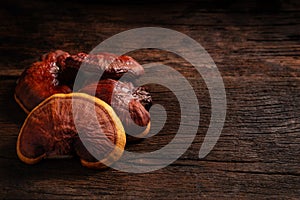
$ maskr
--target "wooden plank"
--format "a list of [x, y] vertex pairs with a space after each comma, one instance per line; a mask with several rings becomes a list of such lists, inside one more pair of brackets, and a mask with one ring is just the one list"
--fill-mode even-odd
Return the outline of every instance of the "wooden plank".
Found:
[[[33, 1], [23, 4], [16, 0], [3, 3], [0, 14], [0, 52], [0, 178], [0, 199], [33, 198], [37, 199], [70, 198], [74, 199], [91, 198], [152, 198], [167, 199], [182, 198], [195, 199], [199, 198], [216, 199], [232, 198], [241, 199], [263, 198], [296, 199], [300, 197], [300, 117], [300, 70], [299, 66], [300, 48], [299, 38], [300, 24], [299, 2], [294, 1], [275, 1], [273, 7], [255, 0], [248, 3], [236, 1], [226, 1], [222, 3], [192, 0], [182, 3], [159, 2], [159, 6], [150, 2], [145, 6], [136, 1], [130, 4], [122, 2], [117, 6], [108, 2], [100, 3], [90, 0], [87, 4], [80, 1], [65, 1], [61, 2]], [[111, 169], [103, 171], [88, 170], [82, 167], [76, 158], [68, 160], [47, 160], [33, 166], [25, 165], [17, 158], [15, 146], [18, 133], [26, 116], [12, 98], [17, 79], [23, 70], [49, 50], [61, 49], [74, 53], [81, 51], [89, 52], [96, 45], [107, 38], [121, 31], [144, 26], [161, 26], [182, 32], [199, 42], [210, 54], [216, 63], [223, 78], [227, 97], [227, 115], [223, 131], [216, 145], [209, 155], [203, 159], [198, 159], [198, 153], [208, 128], [211, 115], [211, 103], [206, 85], [202, 78], [189, 63], [173, 54], [156, 50], [142, 50], [129, 53], [143, 64], [159, 61], [176, 69], [189, 81], [200, 103], [201, 118], [197, 134], [191, 146], [179, 159], [167, 167], [153, 172], [141, 174], [127, 173]], [[155, 102], [165, 106], [169, 115], [162, 131], [153, 137], [127, 145], [125, 149], [135, 152], [149, 152], [159, 149], [171, 141], [178, 128], [180, 120], [178, 104], [172, 92], [163, 87], [149, 86]], [[176, 84], [176, 78], [167, 74], [164, 78]], [[192, 119], [189, 124], [192, 128], [196, 121]], [[162, 118], [155, 112], [152, 117]]]
[[[71, 5], [65, 2], [58, 8], [56, 4], [43, 2], [24, 5], [11, 4], [24, 12], [10, 14], [8, 11], [2, 13], [4, 20], [0, 21], [3, 25], [2, 38], [3, 42], [1, 57], [1, 69], [8, 69], [23, 68], [28, 66], [39, 58], [42, 54], [55, 49], [63, 49], [72, 53], [80, 51], [88, 52], [105, 39], [119, 32], [133, 28], [144, 26], [162, 26], [179, 31], [188, 35], [203, 45], [220, 67], [234, 67], [236, 73], [243, 74], [242, 68], [246, 65], [254, 67], [262, 60], [278, 67], [295, 67], [300, 64], [296, 58], [299, 54], [299, 12], [282, 12], [278, 14], [258, 13], [254, 15], [247, 12], [230, 12], [223, 10], [216, 12], [206, 12], [194, 2], [181, 5], [175, 5], [163, 4], [155, 9], [150, 6], [146, 6], [141, 10], [138, 5], [121, 5], [116, 13], [114, 5], [107, 4], [98, 9], [95, 5], [75, 3]], [[149, 17], [141, 17], [145, 15], [150, 16], [159, 15], [159, 21]], [[169, 12], [161, 12], [167, 7]], [[77, 13], [72, 10], [80, 11], [81, 17]], [[63, 9], [69, 6], [73, 9]], [[251, 64], [251, 60], [258, 62]], [[37, 13], [43, 13], [42, 17]], [[128, 14], [127, 10], [133, 11]], [[56, 19], [57, 15], [62, 18]], [[22, 24], [18, 23], [22, 19]]]
[[[16, 156], [15, 149], [16, 139], [21, 122], [25, 117], [12, 100], [1, 96], [1, 104], [11, 105], [2, 108], [0, 117], [1, 121], [1, 161], [2, 193], [6, 198], [16, 193], [22, 197], [52, 198], [61, 197], [74, 197], [78, 198], [106, 196], [113, 197], [143, 197], [143, 192], [149, 197], [173, 198], [178, 197], [228, 197], [232, 195], [243, 197], [267, 196], [272, 197], [292, 197], [296, 198], [299, 193], [300, 170], [299, 163], [300, 139], [299, 134], [300, 120], [298, 116], [299, 110], [299, 80], [295, 78], [289, 78], [278, 80], [277, 78], [261, 79], [225, 78], [224, 81], [227, 86], [228, 108], [226, 123], [222, 134], [213, 151], [203, 160], [198, 160], [198, 152], [209, 123], [210, 113], [208, 102], [209, 98], [197, 90], [203, 103], [201, 123], [197, 136], [192, 145], [183, 156], [169, 167], [147, 174], [136, 175], [110, 170], [99, 172], [82, 168], [77, 160], [57, 161], [52, 160], [43, 162], [35, 166], [29, 166], [20, 162]], [[168, 121], [163, 132], [154, 137], [135, 144], [129, 144], [127, 149], [131, 151], [153, 151], [168, 143], [173, 138], [175, 125]], [[9, 87], [1, 87], [1, 94], [11, 94], [15, 80], [3, 80], [0, 85]], [[154, 96], [159, 96], [157, 104], [165, 102], [164, 97], [169, 96], [168, 91], [159, 90], [157, 94], [153, 90]], [[16, 120], [13, 114], [11, 120], [8, 116], [12, 109], [20, 118]], [[170, 112], [171, 120], [176, 117], [176, 113]], [[138, 187], [139, 183], [146, 187]]]

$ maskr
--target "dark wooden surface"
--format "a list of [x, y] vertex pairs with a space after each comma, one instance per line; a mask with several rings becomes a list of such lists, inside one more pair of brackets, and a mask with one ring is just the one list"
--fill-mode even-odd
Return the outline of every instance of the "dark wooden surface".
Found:
[[[1, 43], [0, 68], [0, 198], [10, 199], [21, 198], [130, 198], [156, 198], [163, 199], [186, 198], [190, 199], [201, 198], [213, 199], [220, 198], [248, 199], [263, 198], [296, 199], [300, 197], [300, 36], [300, 7], [298, 1], [274, 1], [269, 3], [232, 1], [210, 1], [167, 2], [153, 1], [143, 5], [137, 1], [133, 3], [120, 2], [116, 4], [94, 1], [66, 1], [62, 2], [32, 1], [24, 3], [13, 0], [1, 5], [0, 20], [0, 39]], [[50, 50], [61, 49], [74, 53], [81, 51], [88, 52], [103, 40], [121, 31], [145, 26], [155, 26], [173, 29], [186, 34], [201, 44], [210, 54], [217, 65], [224, 80], [227, 97], [227, 117], [220, 139], [208, 156], [203, 159], [198, 159], [198, 152], [208, 127], [210, 116], [210, 99], [204, 82], [183, 60], [171, 54], [154, 50], [133, 52], [133, 56], [142, 63], [160, 61], [173, 67], [185, 75], [193, 86], [201, 103], [201, 118], [197, 136], [189, 149], [176, 161], [167, 167], [153, 172], [141, 174], [127, 173], [114, 170], [96, 171], [83, 168], [76, 159], [66, 160], [49, 160], [33, 166], [23, 164], [17, 157], [15, 147], [18, 132], [26, 116], [14, 101], [13, 94], [15, 83], [22, 70]], [[153, 88], [152, 92], [156, 103], [166, 105], [169, 117], [164, 129], [154, 137], [126, 147], [129, 151], [152, 151], [160, 148], [171, 140], [178, 127], [178, 105], [171, 93], [164, 88]]]

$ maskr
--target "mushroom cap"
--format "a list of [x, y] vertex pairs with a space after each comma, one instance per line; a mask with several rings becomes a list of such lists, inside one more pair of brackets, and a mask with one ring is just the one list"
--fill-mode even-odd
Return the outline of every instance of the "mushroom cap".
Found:
[[90, 72], [97, 73], [102, 72], [102, 79], [112, 78], [113, 79], [118, 79], [122, 77], [126, 73], [132, 78], [136, 78], [144, 74], [144, 68], [135, 60], [132, 57], [124, 55], [119, 56], [111, 53], [101, 52], [96, 53], [92, 54], [87, 54], [82, 52], [75, 55], [70, 56], [65, 59], [65, 65], [61, 68], [64, 74], [64, 70], [73, 68], [74, 69], [79, 70], [82, 64], [86, 66], [84, 68], [86, 72]]
[[127, 82], [123, 82], [111, 79], [105, 79], [87, 85], [78, 91], [86, 94], [93, 95], [108, 103], [112, 107], [120, 119], [122, 123], [126, 133], [130, 135], [138, 138], [142, 138], [146, 136], [149, 132], [151, 124], [150, 121], [150, 115], [149, 113], [141, 102], [144, 100], [144, 96], [139, 96], [133, 93], [137, 90], [132, 83]]
[[16, 87], [14, 96], [16, 101], [25, 112], [28, 113], [36, 106], [44, 100], [54, 94], [59, 93], [69, 93], [73, 91], [66, 85], [61, 85], [57, 78], [59, 73], [59, 68], [56, 64], [58, 58], [65, 57], [69, 55], [68, 53], [59, 50], [57, 51], [48, 53], [42, 57], [42, 61], [35, 62], [29, 67], [24, 70], [20, 78], [18, 79]]
[[110, 165], [121, 157], [125, 147], [126, 138], [124, 129], [119, 119], [111, 107], [103, 101], [87, 94], [79, 93], [71, 93], [69, 94], [55, 94], [45, 100], [30, 112], [25, 121], [20, 131], [17, 142], [17, 153], [19, 158], [24, 162], [28, 164], [34, 164], [46, 158], [57, 158], [75, 155], [79, 156], [82, 165], [91, 168], [99, 169]]

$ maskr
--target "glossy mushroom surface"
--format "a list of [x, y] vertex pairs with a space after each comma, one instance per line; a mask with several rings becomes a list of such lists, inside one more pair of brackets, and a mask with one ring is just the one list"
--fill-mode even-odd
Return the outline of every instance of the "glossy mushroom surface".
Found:
[[150, 127], [150, 114], [146, 108], [150, 106], [152, 102], [150, 94], [140, 87], [137, 88], [133, 86], [133, 84], [129, 82], [123, 82], [110, 79], [105, 79], [95, 83], [90, 84], [81, 89], [79, 92], [86, 93], [92, 95], [94, 95], [107, 103], [112, 106], [116, 113], [119, 117], [122, 123], [127, 134], [138, 137], [142, 137], [148, 134]]
[[57, 158], [76, 155], [80, 158], [82, 164], [87, 167], [99, 169], [111, 164], [120, 158], [124, 150], [126, 141], [125, 132], [119, 119], [111, 107], [103, 101], [95, 97], [86, 94], [78, 93], [73, 93], [69, 94], [57, 94], [52, 96], [44, 101], [39, 105], [29, 114], [20, 131], [17, 143], [17, 154], [22, 161], [28, 164], [34, 164], [45, 158]]
[[18, 80], [15, 90], [15, 94], [14, 96], [16, 101], [27, 114], [36, 106], [44, 100], [54, 94], [61, 93], [68, 93], [72, 92], [71, 88], [66, 85], [61, 84], [61, 83], [58, 79], [58, 75], [60, 70], [57, 64], [58, 59], [61, 61], [70, 55], [68, 53], [60, 50], [56, 50], [58, 51], [48, 53], [43, 56], [41, 61], [36, 62], [32, 64], [29, 68], [25, 69], [21, 76]]

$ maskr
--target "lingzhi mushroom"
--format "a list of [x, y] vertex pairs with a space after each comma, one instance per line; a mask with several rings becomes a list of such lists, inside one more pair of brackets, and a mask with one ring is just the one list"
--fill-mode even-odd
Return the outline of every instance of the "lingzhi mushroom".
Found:
[[[40, 61], [36, 62], [24, 71], [18, 81], [15, 91], [15, 100], [28, 115], [20, 131], [17, 143], [17, 154], [22, 161], [28, 164], [34, 164], [45, 158], [55, 158], [75, 155], [79, 156], [82, 164], [86, 167], [100, 169], [105, 165], [109, 165], [120, 158], [124, 149], [126, 141], [125, 132], [137, 137], [142, 137], [148, 134], [150, 127], [150, 115], [148, 111], [152, 103], [151, 95], [142, 87], [135, 87], [131, 81], [144, 74], [143, 67], [132, 58], [128, 56], [119, 56], [107, 53], [88, 54], [80, 53], [73, 55], [61, 50], [57, 50], [42, 56]], [[89, 79], [78, 89], [73, 88], [74, 82], [82, 64], [89, 74], [98, 73], [102, 74], [101, 80], [93, 81]], [[96, 118], [95, 123], [100, 123], [100, 128], [94, 124], [88, 124], [93, 120], [85, 120], [89, 113], [88, 105], [95, 105]], [[79, 116], [84, 116], [81, 129], [86, 137], [79, 133], [73, 121], [80, 121]], [[123, 82], [119, 80], [125, 74], [130, 77], [129, 81]], [[74, 102], [81, 107], [74, 113]], [[87, 144], [91, 144], [92, 148], [85, 148]]]

